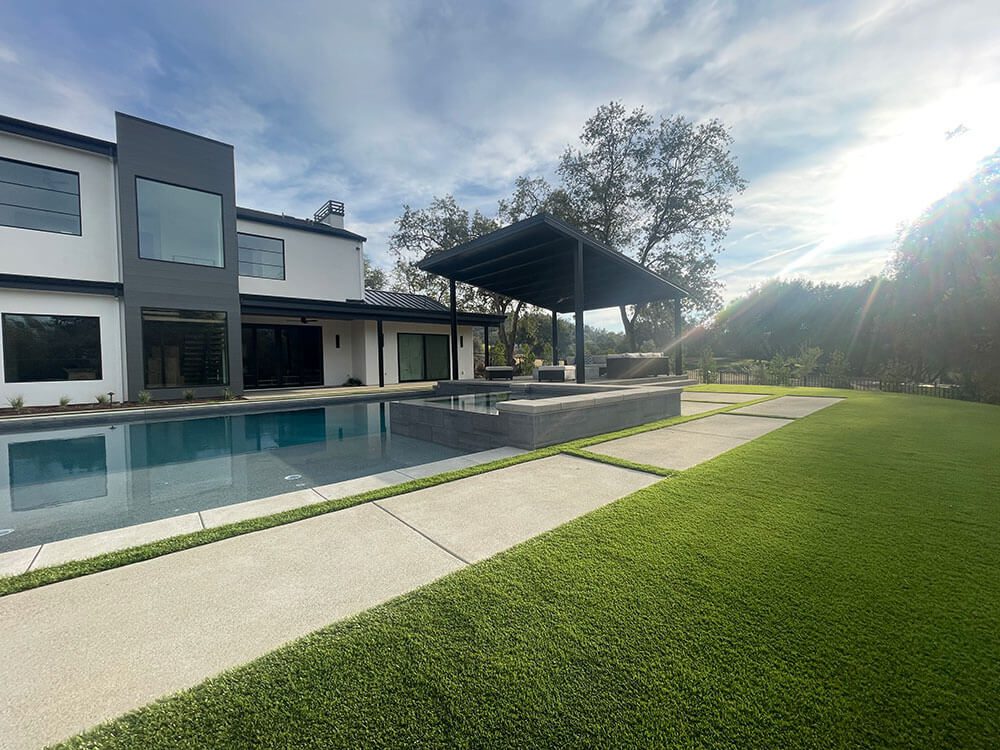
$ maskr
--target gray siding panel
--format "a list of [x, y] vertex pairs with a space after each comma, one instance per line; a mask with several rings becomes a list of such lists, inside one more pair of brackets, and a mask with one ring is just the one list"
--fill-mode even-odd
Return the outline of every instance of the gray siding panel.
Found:
[[[229, 387], [236, 393], [243, 392], [241, 335], [236, 218], [234, 152], [232, 146], [116, 112], [119, 191], [119, 212], [124, 292], [125, 351], [128, 397], [135, 400], [144, 386], [141, 309], [157, 308], [220, 311], [228, 313]], [[224, 268], [182, 264], [139, 258], [138, 225], [135, 180], [136, 176], [220, 194], [222, 198]], [[157, 389], [153, 395], [163, 398], [178, 398], [184, 389]], [[197, 396], [220, 395], [222, 387], [194, 388]]]

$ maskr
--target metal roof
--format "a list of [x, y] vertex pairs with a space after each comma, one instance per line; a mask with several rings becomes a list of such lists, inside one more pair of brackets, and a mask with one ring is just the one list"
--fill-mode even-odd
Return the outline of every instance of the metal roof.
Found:
[[[341, 319], [434, 323], [447, 325], [450, 321], [450, 310], [436, 303], [431, 307], [390, 305], [368, 301], [366, 292], [366, 300], [327, 301], [245, 294], [240, 295], [242, 314], [247, 314], [287, 317], [315, 317]], [[501, 326], [505, 319], [503, 315], [457, 311], [457, 320], [460, 325], [483, 326]], [[403, 295], [411, 298], [420, 295]]]
[[422, 270], [558, 312], [575, 311], [574, 257], [580, 243], [583, 247], [583, 309], [596, 309], [689, 296], [688, 292], [557, 218], [543, 213], [521, 221], [451, 249], [426, 258], [417, 265]]
[[425, 295], [397, 292], [393, 291], [365, 289], [364, 300], [366, 304], [410, 309], [448, 312], [448, 308], [436, 300]]

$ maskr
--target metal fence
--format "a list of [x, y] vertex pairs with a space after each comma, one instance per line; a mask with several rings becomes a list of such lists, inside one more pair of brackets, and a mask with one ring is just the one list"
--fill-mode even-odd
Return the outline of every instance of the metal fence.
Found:
[[[820, 374], [803, 377], [778, 378], [760, 374], [736, 371], [712, 371], [711, 382], [726, 385], [755, 385], [838, 388], [866, 391], [878, 391], [930, 396], [942, 398], [967, 400], [971, 398], [960, 386], [947, 384], [925, 384], [909, 382], [893, 382], [870, 378], [836, 378]], [[706, 382], [701, 371], [693, 371], [688, 374], [702, 383]]]

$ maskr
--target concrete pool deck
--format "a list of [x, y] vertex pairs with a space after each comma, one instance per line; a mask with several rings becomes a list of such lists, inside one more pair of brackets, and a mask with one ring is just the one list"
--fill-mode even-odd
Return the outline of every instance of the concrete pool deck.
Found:
[[[389, 600], [545, 532], [640, 489], [670, 479], [583, 458], [560, 454], [239, 536], [0, 598], [0, 636], [9, 656], [0, 662], [0, 746], [27, 749], [55, 742], [258, 657], [287, 642]], [[790, 419], [728, 412], [588, 447], [593, 453], [633, 452], [622, 457], [661, 467], [670, 445], [687, 446], [684, 469], [788, 424]], [[353, 480], [355, 493], [390, 483], [393, 477], [377, 476]], [[333, 485], [307, 491], [327, 495], [346, 490]], [[280, 496], [267, 501], [293, 504], [303, 499]], [[813, 411], [841, 400], [829, 399], [807, 406]], [[451, 459], [426, 469], [448, 470]], [[806, 403], [780, 407], [807, 409]]]
[[[361, 612], [663, 479], [657, 476], [565, 455], [557, 455], [379, 501], [228, 539], [142, 562], [0, 598], [0, 636], [8, 656], [0, 662], [0, 722], [3, 748], [29, 748], [55, 742], [252, 659], [330, 623]], [[525, 488], [545, 488], [526, 497]]]

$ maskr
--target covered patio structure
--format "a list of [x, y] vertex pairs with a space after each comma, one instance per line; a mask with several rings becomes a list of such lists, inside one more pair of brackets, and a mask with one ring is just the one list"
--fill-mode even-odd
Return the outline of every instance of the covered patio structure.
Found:
[[674, 304], [675, 343], [673, 349], [677, 374], [683, 369], [681, 299], [690, 295], [685, 290], [655, 274], [629, 258], [549, 214], [542, 213], [427, 258], [417, 264], [420, 269], [449, 279], [453, 363], [458, 357], [454, 332], [457, 328], [456, 282], [466, 283], [552, 311], [553, 363], [558, 361], [557, 314], [571, 312], [575, 313], [576, 379], [579, 384], [585, 382], [583, 311], [672, 299]]

